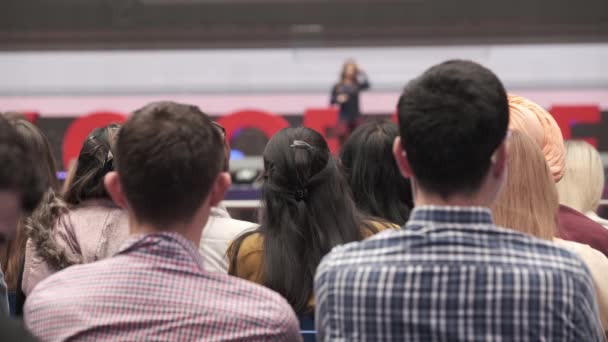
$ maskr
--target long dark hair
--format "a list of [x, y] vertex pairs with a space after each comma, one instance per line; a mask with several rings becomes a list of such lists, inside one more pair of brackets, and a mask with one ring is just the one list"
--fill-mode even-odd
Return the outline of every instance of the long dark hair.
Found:
[[[43, 182], [48, 193], [58, 189], [59, 185], [56, 174], [57, 170], [56, 165], [50, 145], [47, 139], [37, 126], [32, 123], [19, 113], [5, 113], [4, 115], [16, 130], [32, 148], [32, 152], [35, 154], [37, 163], [30, 167], [37, 167], [41, 168], [44, 178]], [[15, 234], [11, 240], [4, 246], [0, 247], [0, 260], [9, 290], [17, 290], [18, 284], [19, 272], [21, 272], [21, 264], [24, 257], [27, 238], [26, 229], [26, 223], [29, 217], [23, 217], [20, 221]]]
[[354, 199], [359, 209], [366, 214], [384, 219], [395, 224], [402, 225], [408, 220], [410, 211], [413, 206], [411, 188], [409, 180], [403, 178], [399, 171], [392, 153], [393, 142], [399, 134], [397, 125], [387, 120], [368, 122], [357, 128], [342, 147], [340, 157], [343, 168], [354, 195]]
[[109, 198], [104, 185], [103, 179], [106, 174], [114, 169], [113, 163], [114, 147], [114, 141], [120, 126], [117, 124], [111, 124], [105, 127], [96, 129], [91, 132], [83, 144], [73, 174], [67, 179], [64, 194], [64, 198], [67, 203], [71, 205], [76, 205], [87, 199], [96, 198]]
[[66, 253], [64, 248], [57, 244], [53, 232], [53, 228], [61, 215], [65, 214], [73, 207], [88, 199], [99, 198], [109, 198], [104, 186], [104, 176], [113, 169], [113, 149], [115, 137], [120, 127], [118, 124], [113, 124], [93, 130], [84, 141], [76, 163], [72, 168], [64, 186], [64, 196], [59, 196], [53, 191], [47, 192], [41, 204], [27, 221], [28, 234], [43, 259], [58, 270], [81, 262], [80, 258]]
[[321, 135], [312, 129], [302, 127], [283, 129], [273, 136], [267, 145], [264, 154], [264, 168], [262, 194], [261, 225], [256, 231], [247, 233], [235, 240], [230, 257], [232, 273], [236, 273], [238, 251], [243, 240], [251, 234], [258, 233], [263, 237], [263, 255], [262, 276], [263, 284], [284, 296], [297, 313], [306, 313], [308, 302], [313, 293], [313, 282], [315, 271], [322, 257], [335, 246], [363, 239], [362, 229], [368, 229], [373, 233], [377, 230], [364, 220], [357, 210], [348, 186], [329, 150], [326, 142]]

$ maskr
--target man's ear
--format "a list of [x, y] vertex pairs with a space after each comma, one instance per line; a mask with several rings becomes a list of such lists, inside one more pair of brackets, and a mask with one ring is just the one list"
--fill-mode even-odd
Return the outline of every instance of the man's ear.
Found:
[[507, 161], [508, 157], [507, 144], [506, 138], [499, 146], [495, 151], [491, 158], [492, 164], [491, 166], [492, 170], [492, 175], [496, 178], [502, 177], [507, 170]]
[[402, 146], [400, 137], [396, 137], [394, 141], [393, 148], [393, 154], [396, 162], [401, 174], [405, 178], [410, 178], [413, 174], [405, 151]]
[[231, 178], [229, 172], [221, 172], [217, 177], [212, 186], [210, 194], [210, 205], [213, 207], [217, 206], [224, 198], [226, 192], [231, 184]]
[[115, 203], [115, 204], [124, 209], [128, 209], [128, 203], [123, 191], [118, 174], [115, 170], [106, 174], [104, 178], [104, 185], [108, 193], [112, 199]]

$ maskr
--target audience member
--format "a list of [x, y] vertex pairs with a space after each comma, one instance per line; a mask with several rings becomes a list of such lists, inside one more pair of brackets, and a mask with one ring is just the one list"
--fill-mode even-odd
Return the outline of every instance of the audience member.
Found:
[[230, 183], [229, 175], [222, 171], [224, 157], [221, 136], [207, 116], [194, 106], [165, 102], [148, 104], [133, 114], [118, 133], [114, 158], [116, 169], [105, 176], [106, 189], [116, 203], [128, 210], [130, 232], [133, 236], [113, 257], [92, 263], [72, 266], [47, 278], [37, 286], [26, 302], [25, 321], [35, 335], [48, 341], [77, 339], [84, 340], [138, 341], [149, 340], [178, 341], [205, 340], [255, 340], [300, 341], [297, 318], [285, 300], [268, 289], [225, 275], [205, 271], [199, 249], [201, 234], [211, 208], [219, 203]]
[[401, 176], [392, 154], [392, 146], [395, 139], [399, 134], [397, 125], [389, 120], [370, 122], [358, 127], [342, 147], [340, 156], [341, 162], [358, 208], [367, 215], [378, 217], [398, 225], [403, 225], [407, 220], [413, 204], [411, 193], [411, 186], [408, 180]]
[[[510, 115], [509, 129], [522, 131], [532, 138], [541, 148], [552, 173], [554, 180], [558, 183], [566, 171], [566, 154], [562, 135], [557, 124], [551, 115], [539, 105], [529, 100], [519, 96], [509, 95]], [[563, 239], [588, 245], [608, 256], [608, 231], [579, 211], [562, 204], [559, 208], [558, 217], [558, 231], [557, 236]]]
[[599, 205], [604, 188], [605, 181], [604, 176], [604, 168], [601, 157], [596, 149], [585, 141], [578, 141], [572, 140], [565, 143], [566, 149], [566, 172], [563, 178], [557, 185], [560, 203], [583, 213], [594, 221], [608, 229], [608, 220], [599, 217], [596, 212]]
[[[38, 161], [31, 146], [4, 117], [0, 115], [0, 165], [3, 165], [0, 169], [0, 245], [4, 245], [7, 241], [11, 241], [19, 225], [20, 218], [34, 210], [47, 187], [44, 175], [40, 168], [32, 167]], [[5, 341], [36, 341], [24, 328], [19, 320], [10, 320], [6, 315], [7, 311], [6, 293], [0, 300], [3, 311], [0, 315], [0, 340]]]
[[209, 219], [206, 226], [203, 231], [200, 246], [200, 252], [203, 257], [205, 269], [211, 272], [228, 273], [229, 263], [227, 252], [229, 246], [237, 237], [247, 231], [256, 229], [259, 224], [240, 220], [233, 219], [228, 212], [224, 205], [221, 203], [211, 209]]
[[[227, 250], [231, 242], [239, 235], [248, 230], [255, 229], [258, 225], [254, 223], [233, 219], [228, 212], [224, 205], [221, 203], [216, 206], [211, 208], [209, 219], [203, 231], [200, 246], [200, 250], [203, 257], [205, 270], [212, 272], [228, 273], [228, 265]], [[222, 171], [228, 173], [229, 171], [230, 148], [225, 134], [225, 130], [220, 124], [213, 122], [220, 132], [224, 141], [225, 163]]]
[[[579, 256], [589, 268], [594, 279], [603, 328], [608, 332], [608, 275], [608, 258], [601, 253], [586, 245], [560, 239], [555, 237], [557, 230], [557, 215], [559, 206], [558, 195], [550, 170], [539, 147], [530, 137], [519, 131], [513, 131], [508, 143], [508, 177], [505, 184], [492, 208], [496, 224], [514, 229], [547, 240], [552, 240], [558, 245], [571, 251]], [[561, 183], [569, 176], [567, 171]]]
[[23, 278], [23, 291], [28, 296], [36, 285], [50, 275], [72, 265], [96, 261], [113, 255], [128, 237], [128, 215], [111, 200], [104, 186], [104, 176], [114, 169], [114, 143], [119, 127], [115, 124], [93, 130], [84, 142], [75, 165], [71, 169], [64, 185], [65, 191], [62, 199], [53, 192], [47, 194], [39, 208], [33, 213], [27, 225], [29, 229]]
[[300, 127], [283, 129], [274, 135], [266, 146], [263, 156], [264, 164], [262, 195], [261, 226], [254, 231], [245, 233], [234, 242], [229, 253], [231, 260], [229, 274], [259, 283], [283, 295], [299, 315], [313, 314], [314, 309], [313, 280], [316, 269], [322, 257], [337, 245], [360, 240], [384, 228], [384, 225], [367, 222], [357, 210], [348, 186], [329, 150], [327, 143], [321, 135], [312, 129]]
[[398, 105], [400, 136], [394, 143], [394, 154], [401, 171], [413, 183], [415, 207], [402, 231], [383, 233], [368, 240], [335, 248], [320, 264], [315, 280], [315, 293], [317, 300], [316, 318], [320, 341], [347, 340], [470, 341], [509, 340], [602, 341], [602, 335], [592, 277], [582, 261], [567, 251], [540, 239], [496, 226], [489, 208], [506, 178], [506, 137], [509, 115], [507, 96], [502, 84], [490, 70], [472, 62], [450, 61], [432, 67], [405, 88]]
[[[21, 315], [24, 301], [24, 296], [21, 290], [21, 280], [24, 267], [25, 250], [27, 238], [26, 229], [26, 223], [28, 220], [28, 216], [22, 216], [13, 238], [0, 248], [0, 260], [7, 284], [9, 293], [10, 311], [12, 315]], [[15, 129], [30, 146], [36, 162], [34, 166], [40, 168], [44, 177], [40, 180], [48, 186], [49, 191], [58, 190], [59, 184], [56, 173], [57, 169], [51, 148], [47, 139], [41, 131], [24, 117], [16, 113], [6, 113], [5, 116]]]
[[555, 182], [557, 182], [563, 177], [565, 170], [565, 154], [563, 138], [561, 131], [557, 123], [548, 111], [537, 104], [523, 97], [512, 94], [508, 95], [510, 113], [509, 128], [522, 131], [535, 140], [542, 150]]

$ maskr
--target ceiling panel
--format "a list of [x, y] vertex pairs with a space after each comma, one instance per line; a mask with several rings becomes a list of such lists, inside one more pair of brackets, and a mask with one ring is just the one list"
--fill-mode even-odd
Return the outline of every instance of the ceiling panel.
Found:
[[223, 47], [231, 48], [252, 47], [397, 45], [559, 42], [589, 42], [608, 41], [608, 0], [578, 0], [575, 7], [571, 0], [515, 0], [507, 1], [485, 0], [292, 0], [28, 0], [1, 0], [0, 5], [0, 49], [9, 50], [40, 49], [125, 49]]

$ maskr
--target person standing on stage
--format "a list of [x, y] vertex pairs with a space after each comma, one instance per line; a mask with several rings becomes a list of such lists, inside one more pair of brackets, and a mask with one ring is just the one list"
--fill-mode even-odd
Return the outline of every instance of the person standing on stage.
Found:
[[332, 88], [330, 104], [335, 105], [339, 105], [340, 109], [337, 129], [337, 133], [341, 143], [345, 141], [358, 124], [361, 115], [359, 105], [359, 92], [368, 89], [370, 86], [366, 73], [360, 69], [356, 62], [352, 59], [346, 61], [341, 72], [340, 81]]

